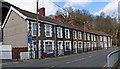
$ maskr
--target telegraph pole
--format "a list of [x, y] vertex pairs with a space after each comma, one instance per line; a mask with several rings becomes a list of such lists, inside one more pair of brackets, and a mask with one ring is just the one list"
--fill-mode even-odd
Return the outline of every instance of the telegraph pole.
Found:
[[37, 1], [37, 5], [36, 8], [37, 6], [36, 11], [36, 55], [35, 53], [36, 57], [34, 58], [38, 59], [39, 57], [39, 46], [38, 33], [38, 0]]

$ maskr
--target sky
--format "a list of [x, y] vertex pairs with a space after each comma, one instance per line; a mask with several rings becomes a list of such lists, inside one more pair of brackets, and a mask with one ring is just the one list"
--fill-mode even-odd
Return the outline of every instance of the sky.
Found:
[[[105, 14], [113, 17], [116, 17], [118, 9], [118, 3], [120, 0], [39, 0], [39, 8], [41, 7], [45, 7], [46, 9], [46, 16], [53, 14], [54, 15], [56, 11], [60, 8], [67, 7], [71, 7], [75, 9], [73, 10], [77, 9], [81, 9], [80, 10], [84, 9], [88, 10], [91, 14], [95, 15], [99, 15], [101, 12], [105, 12]], [[4, 0], [16, 6], [21, 8], [22, 9], [33, 12], [35, 13], [36, 11], [36, 1], [38, 0]]]

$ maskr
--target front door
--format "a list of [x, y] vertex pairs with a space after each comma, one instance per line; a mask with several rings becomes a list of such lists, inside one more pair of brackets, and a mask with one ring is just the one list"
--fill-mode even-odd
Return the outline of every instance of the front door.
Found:
[[63, 47], [63, 43], [64, 42], [60, 41], [58, 43], [58, 53], [59, 57], [60, 55], [64, 55]]
[[78, 48], [77, 50], [78, 46], [77, 48], [77, 42], [74, 42], [73, 46], [74, 48], [74, 53], [78, 53], [77, 52]]

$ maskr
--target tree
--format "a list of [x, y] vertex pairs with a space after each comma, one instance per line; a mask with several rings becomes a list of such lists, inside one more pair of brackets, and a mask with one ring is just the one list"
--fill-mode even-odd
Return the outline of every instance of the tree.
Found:
[[90, 14], [89, 11], [85, 10], [86, 9], [81, 10], [77, 9], [78, 10], [73, 10], [72, 7], [64, 7], [66, 8], [59, 9], [56, 13], [56, 15], [61, 14], [59, 15], [63, 15], [65, 19], [65, 20], [63, 21], [67, 23], [70, 19], [74, 19], [76, 23], [76, 26], [83, 28], [84, 22], [87, 22], [88, 25], [90, 30], [99, 31], [105, 32], [106, 33], [112, 36], [113, 38], [113, 43], [114, 45], [117, 39], [119, 41], [116, 43], [120, 44], [120, 23], [119, 25], [116, 19], [117, 18], [112, 18], [109, 16], [105, 16], [107, 15], [103, 12], [100, 12], [102, 13], [98, 16], [95, 16]]

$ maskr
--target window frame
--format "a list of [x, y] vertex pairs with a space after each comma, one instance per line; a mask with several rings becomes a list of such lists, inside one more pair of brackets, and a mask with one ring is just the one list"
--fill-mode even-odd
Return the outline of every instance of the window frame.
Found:
[[63, 38], [62, 33], [62, 28], [61, 27], [57, 27], [57, 37], [59, 38]]
[[[48, 37], [52, 37], [52, 25], [46, 24], [45, 25], [45, 29], [44, 27], [45, 31], [45, 36]], [[49, 32], [50, 35], [47, 35], [47, 31]], [[46, 26], [50, 26], [49, 29], [50, 30], [46, 29], [49, 27]]]
[[[71, 51], [72, 50], [71, 47], [71, 41], [65, 41], [65, 47], [65, 51]], [[67, 48], [67, 44], [69, 47], [69, 50], [66, 50]], [[68, 45], [67, 43], [68, 43], [70, 44]]]
[[[69, 29], [65, 29], [65, 37], [66, 39], [70, 39], [70, 30]], [[67, 30], [68, 32], [69, 33], [66, 32]]]
[[[54, 41], [52, 40], [44, 40], [44, 52], [48, 53], [46, 54], [54, 53]], [[46, 51], [46, 44], [45, 43], [48, 42], [52, 42], [52, 46], [51, 44], [52, 48], [52, 51]]]
[[[31, 33], [32, 33], [32, 36], [36, 36], [37, 33], [36, 34], [34, 34], [34, 31], [36, 32], [36, 22], [31, 22]], [[40, 31], [40, 23], [38, 23], [38, 36], [40, 36], [41, 33]], [[35, 24], [35, 31], [33, 27], [34, 27], [33, 24]], [[34, 31], [33, 31], [34, 30]]]
[[82, 32], [80, 31], [78, 31], [78, 39], [80, 39], [81, 41], [82, 37]]

